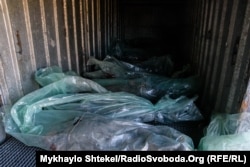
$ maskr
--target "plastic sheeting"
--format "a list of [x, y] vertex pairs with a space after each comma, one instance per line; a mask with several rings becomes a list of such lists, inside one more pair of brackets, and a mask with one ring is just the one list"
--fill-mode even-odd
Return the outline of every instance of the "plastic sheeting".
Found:
[[94, 82], [90, 80], [75, 76], [69, 76], [57, 81], [52, 83], [42, 88], [30, 93], [23, 97], [14, 104], [11, 110], [11, 114], [15, 122], [19, 128], [23, 131], [29, 131], [30, 128], [32, 124], [32, 119], [34, 119], [33, 114], [37, 107], [40, 107], [33, 104], [45, 98], [48, 98], [55, 95], [60, 94], [69, 94], [83, 92], [98, 92], [100, 93], [107, 92], [107, 90], [101, 86]]
[[206, 132], [205, 136], [201, 139], [198, 148], [200, 150], [250, 150], [250, 113], [246, 112], [241, 112], [243, 113], [231, 114], [222, 114], [214, 116], [207, 129]]
[[[110, 92], [106, 92], [100, 88], [95, 90], [101, 93], [73, 93], [77, 91], [73, 89], [74, 85], [73, 82], [69, 82], [75, 77], [68, 77], [63, 80], [58, 81], [27, 95], [22, 98], [12, 107], [11, 112], [13, 119], [22, 132], [39, 134], [43, 133], [44, 129], [49, 128], [48, 124], [53, 123], [61, 123], [67, 119], [74, 118], [82, 114], [82, 112], [88, 112], [114, 118], [121, 118], [141, 122], [147, 122], [158, 121], [162, 123], [183, 121], [190, 120], [194, 121], [203, 119], [203, 118], [198, 109], [193, 103], [195, 99], [189, 99], [184, 97], [174, 100], [165, 97], [156, 104], [155, 105], [146, 99], [137, 96], [126, 92], [118, 92], [114, 93]], [[57, 115], [53, 121], [49, 122], [48, 120], [41, 117], [40, 113], [44, 113], [53, 114], [53, 118], [56, 111], [61, 111], [62, 115]], [[67, 88], [71, 86], [71, 90], [66, 90], [69, 92], [63, 92], [67, 89], [59, 89], [64, 83]], [[88, 89], [77, 89], [81, 92]], [[91, 87], [96, 87], [95, 83], [93, 83]], [[38, 124], [34, 124], [34, 122], [41, 122]]]
[[[155, 106], [147, 100], [125, 92], [115, 93], [109, 92], [105, 89], [93, 81], [74, 76], [67, 76], [67, 77], [48, 85], [25, 96], [15, 103], [11, 110], [6, 112], [4, 119], [6, 132], [28, 145], [42, 148], [48, 150], [193, 150], [193, 143], [191, 138], [167, 126], [159, 126], [159, 127], [137, 122], [139, 117], [152, 119], [155, 112], [158, 107]], [[163, 102], [158, 109], [164, 109]]]
[[[196, 121], [204, 119], [199, 110], [194, 103], [198, 96], [193, 96], [191, 99], [185, 96], [181, 96], [183, 92], [187, 94], [187, 90], [195, 85], [191, 82], [195, 82], [195, 78], [191, 78], [188, 80], [181, 79], [169, 80], [160, 76], [151, 75], [148, 77], [142, 79], [144, 80], [133, 80], [138, 82], [133, 82], [130, 80], [133, 83], [126, 84], [125, 80], [119, 79], [99, 80], [105, 82], [97, 82], [102, 85], [107, 86], [106, 84], [110, 84], [113, 86], [117, 84], [118, 85], [118, 89], [111, 93], [101, 94], [86, 94], [70, 96], [69, 98], [71, 103], [77, 99], [81, 98], [82, 102], [74, 102], [74, 106], [72, 105], [71, 110], [83, 108], [87, 109], [88, 111], [100, 114], [107, 115], [107, 113], [111, 113], [117, 117], [133, 115], [133, 119], [141, 120], [143, 122], [148, 122], [153, 121], [161, 123], [177, 122], [184, 121]], [[44, 85], [44, 80], [47, 83], [52, 82], [56, 79], [51, 79], [47, 76], [59, 75], [58, 79], [62, 76], [66, 77], [67, 75], [52, 71], [57, 68], [48, 67], [48, 69], [42, 69], [38, 70], [39, 76], [35, 80], [42, 85]], [[152, 95], [156, 93], [156, 94], [153, 98], [158, 95], [159, 100], [155, 105], [145, 99], [149, 98], [150, 99], [148, 94]], [[169, 89], [168, 94], [164, 95], [164, 93], [153, 92], [155, 90], [164, 89], [157, 85], [156, 83], [166, 87]], [[67, 101], [65, 96], [62, 101], [61, 99], [63, 97], [54, 97], [54, 102], [56, 98], [60, 103], [70, 103]], [[177, 95], [177, 91], [179, 91], [179, 97], [175, 99], [171, 98], [171, 95]], [[147, 90], [145, 83], [151, 83]], [[68, 104], [61, 107], [61, 109], [68, 108]], [[137, 90], [139, 85], [143, 86], [141, 90]], [[139, 92], [139, 96], [148, 97], [146, 98], [142, 98], [138, 97]], [[153, 84], [155, 84], [155, 88], [151, 88]], [[51, 99], [47, 102], [51, 104]], [[188, 82], [191, 86], [189, 88]], [[161, 99], [159, 95], [162, 95]], [[125, 111], [131, 111], [129, 112], [123, 112]], [[165, 81], [165, 84], [162, 82]]]
[[78, 76], [78, 74], [73, 71], [71, 71], [63, 72], [62, 68], [61, 68], [57, 66], [52, 66], [50, 67], [42, 68], [38, 69], [35, 73], [35, 77], [36, 83], [37, 81], [40, 86], [45, 86], [49, 84], [64, 78], [67, 76]]
[[166, 95], [168, 95], [172, 98], [177, 98], [181, 96], [187, 96], [191, 97], [197, 95], [200, 89], [200, 85], [199, 78], [198, 76], [193, 76], [186, 78], [169, 78], [161, 76], [154, 75], [148, 74], [144, 74], [143, 76], [138, 78], [132, 79], [124, 79], [120, 78], [106, 79], [91, 79], [94, 81], [111, 91], [116, 92], [123, 91], [132, 93], [138, 96], [140, 96], [152, 101], [152, 102], [156, 102], [162, 97]]
[[[198, 76], [192, 76], [185, 78], [170, 78], [162, 76], [146, 73], [137, 72], [126, 74], [130, 75], [130, 78], [111, 78], [107, 79], [103, 74], [98, 73], [101, 71], [94, 71], [87, 74], [100, 78], [98, 79], [90, 79], [104, 87], [108, 90], [114, 92], [122, 92], [120, 91], [128, 92], [147, 99], [154, 103], [158, 101], [162, 97], [166, 95], [172, 98], [177, 98], [181, 96], [186, 96], [190, 97], [194, 96], [199, 93], [200, 89], [200, 81]], [[35, 79], [41, 86], [46, 85], [70, 75], [75, 75], [75, 72], [64, 72], [58, 67], [46, 67], [48, 68], [39, 69], [35, 74]], [[120, 68], [122, 66], [127, 69], [137, 70], [132, 66], [128, 64], [122, 64], [124, 65], [119, 65]], [[116, 58], [111, 60], [116, 62]], [[119, 60], [117, 64], [121, 63]]]
[[[40, 135], [33, 134], [21, 133], [14, 127], [10, 116], [6, 118], [7, 131], [13, 136], [17, 138], [27, 145], [39, 147], [48, 150], [107, 150], [128, 151], [139, 150], [137, 151], [158, 150], [193, 150], [193, 143], [191, 138], [167, 126], [154, 126], [135, 122], [126, 120], [112, 119], [98, 115], [86, 113], [81, 115], [77, 121], [70, 120], [66, 121], [62, 124], [57, 125], [58, 129], [50, 128], [48, 132]], [[47, 114], [49, 120], [57, 118]]]
[[114, 57], [110, 56], [106, 56], [104, 60], [102, 61], [97, 59], [93, 57], [90, 57], [86, 65], [90, 65], [95, 66], [95, 71], [91, 72], [85, 72], [83, 77], [87, 77], [91, 79], [98, 78], [129, 78], [137, 76], [138, 73], [148, 73], [162, 75], [170, 76], [173, 72], [174, 66], [172, 61], [169, 55], [162, 55], [164, 56], [154, 57], [140, 63], [132, 64], [119, 60]]

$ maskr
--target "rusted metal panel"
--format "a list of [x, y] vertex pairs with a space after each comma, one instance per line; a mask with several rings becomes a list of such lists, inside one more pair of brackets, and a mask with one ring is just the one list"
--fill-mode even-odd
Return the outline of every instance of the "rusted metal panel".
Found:
[[1, 33], [2, 31], [0, 38], [1, 42], [0, 43], [0, 59], [2, 67], [1, 68], [1, 80], [1, 92], [3, 96], [4, 102], [8, 102], [10, 104], [18, 99], [18, 97], [22, 96], [23, 94], [21, 82], [21, 77], [19, 72], [18, 63], [17, 59], [13, 57], [16, 57], [15, 42], [13, 38], [14, 37], [14, 33], [11, 26], [11, 18], [10, 18], [8, 9], [7, 2], [3, 0], [4, 1], [0, 1], [0, 23], [1, 21], [0, 27]]
[[[132, 38], [141, 36], [152, 37], [159, 37], [168, 40], [177, 34], [183, 34], [182, 40], [191, 41], [188, 48], [177, 46], [176, 41], [165, 41], [165, 46], [184, 53], [186, 50], [190, 51], [190, 59], [194, 69], [202, 78], [203, 84], [203, 88], [201, 96], [201, 107], [207, 112], [233, 112], [238, 110], [240, 106], [246, 89], [250, 74], [249, 51], [250, 46], [249, 29], [249, 20], [250, 16], [249, 12], [250, 0], [223, 0], [219, 1], [215, 0], [192, 0], [192, 14], [188, 15], [189, 19], [192, 24], [186, 32], [192, 33], [186, 37], [182, 30], [184, 24], [178, 22], [185, 13], [181, 7], [171, 11], [166, 10], [165, 6], [172, 5], [178, 8], [179, 5], [177, 1], [168, 1], [116, 0], [26, 0], [19, 1], [13, 0], [0, 0], [0, 28], [1, 32], [0, 53], [0, 94], [2, 103], [12, 103], [22, 96], [38, 88], [33, 78], [34, 71], [41, 67], [55, 65], [59, 65], [65, 70], [73, 70], [80, 74], [81, 73], [87, 71], [86, 62], [91, 55], [101, 59], [110, 53], [110, 48], [113, 42], [117, 39], [121, 39]], [[183, 39], [187, 37], [193, 37], [193, 40]], [[141, 20], [135, 20], [140, 15]], [[132, 26], [137, 26], [134, 30]], [[173, 27], [181, 27], [178, 29]], [[167, 46], [171, 43], [171, 47]]]
[[59, 0], [53, 0], [53, 8], [54, 10], [53, 17], [49, 19], [53, 20], [50, 31], [54, 31], [55, 33], [55, 40], [56, 55], [51, 55], [51, 59], [57, 59], [58, 61], [58, 65], [63, 68], [63, 69], [68, 70], [69, 68], [67, 60], [67, 50], [65, 36], [66, 35], [64, 19], [64, 13], [63, 2], [62, 0], [58, 1]]
[[[190, 62], [194, 62], [195, 56], [195, 52], [196, 40], [196, 36], [198, 28], [197, 29], [198, 25], [197, 26], [198, 22], [198, 16], [199, 18], [198, 12], [200, 8], [199, 7], [199, 2], [201, 2], [197, 0], [193, 0], [193, 5], [188, 7], [193, 9], [191, 14], [193, 18], [194, 19], [190, 22], [192, 29], [192, 33], [190, 35], [192, 36], [191, 39], [192, 40], [191, 45], [189, 45], [190, 50], [189, 55]], [[193, 68], [194, 67], [194, 63], [192, 63]]]
[[228, 111], [237, 110], [241, 102], [243, 96], [242, 93], [244, 93], [246, 89], [245, 90], [248, 81], [249, 75], [249, 68], [250, 55], [249, 57], [250, 51], [249, 53], [250, 43], [250, 29], [249, 31], [250, 25], [250, 1], [248, 0], [244, 19], [243, 28], [239, 44], [239, 47], [235, 65], [234, 70], [229, 96], [226, 107], [226, 111]]
[[239, 27], [242, 27], [242, 17], [239, 17], [239, 10], [243, 9], [238, 7], [240, 7], [240, 5], [238, 5], [244, 1], [239, 2], [241, 1], [234, 0], [232, 6], [230, 22], [228, 34], [226, 42], [225, 52], [224, 52], [222, 65], [221, 76], [220, 75], [218, 90], [216, 96], [219, 97], [216, 102], [215, 107], [215, 111], [231, 112], [233, 111], [226, 111], [225, 108], [230, 90], [231, 83], [233, 70], [234, 70], [233, 66], [231, 63], [233, 53], [234, 49], [234, 45], [237, 39], [237, 32], [241, 32], [241, 28], [240, 30]]
[[214, 60], [213, 61], [212, 76], [211, 78], [209, 90], [208, 97], [212, 99], [211, 101], [210, 101], [213, 108], [216, 102], [217, 98], [221, 98], [220, 97], [216, 97], [216, 94], [218, 90], [219, 79], [221, 74], [222, 60], [224, 52], [226, 41], [227, 31], [229, 24], [229, 18], [231, 17], [228, 17], [227, 12], [229, 9], [227, 0], [224, 0], [222, 5], [222, 12], [220, 18], [219, 27], [217, 32], [215, 33], [218, 33], [217, 46], [215, 52]]
[[28, 0], [24, 0], [25, 12], [27, 20], [26, 24], [30, 24], [30, 29], [27, 29], [32, 36], [32, 41], [28, 41], [33, 43], [35, 60], [36, 60], [36, 68], [38, 68], [46, 66], [50, 64], [50, 63], [48, 55], [46, 57], [44, 42], [44, 34], [45, 32], [43, 30], [41, 14], [41, 9], [40, 2], [38, 1]]
[[209, 12], [210, 12], [209, 10], [211, 5], [211, 1], [210, 0], [208, 1], [209, 0], [204, 0], [204, 8], [202, 14], [203, 14], [202, 23], [200, 34], [200, 45], [198, 53], [198, 63], [199, 65], [197, 70], [198, 70], [200, 76], [203, 76], [204, 74], [202, 70], [203, 68], [203, 63], [202, 63], [205, 57], [204, 58], [205, 54], [204, 56], [205, 40], [206, 36], [205, 35], [207, 30], [207, 26], [209, 19]]
[[[9, 29], [9, 32], [14, 36], [9, 36], [10, 40], [14, 40], [14, 45], [10, 45], [9, 49], [12, 50], [13, 55], [12, 56], [8, 55], [8, 57], [12, 57], [13, 61], [17, 61], [17, 66], [16, 64], [17, 72], [20, 74], [15, 74], [20, 76], [20, 81], [21, 91], [25, 94], [30, 91], [34, 90], [34, 84], [30, 79], [32, 75], [32, 70], [30, 69], [34, 69], [36, 65], [34, 59], [34, 58], [30, 53], [29, 44], [27, 38], [27, 33], [26, 28], [27, 26], [24, 21], [23, 22], [25, 16], [23, 10], [24, 12], [22, 1], [17, 2], [12, 0], [10, 1], [6, 1], [6, 6], [8, 10], [9, 17], [10, 21], [10, 26], [8, 22], [7, 24]], [[9, 67], [4, 67], [4, 69], [8, 68]]]
[[192, 57], [191, 61], [192, 65], [195, 70], [196, 72], [198, 68], [198, 59], [197, 57], [198, 53], [198, 49], [200, 45], [200, 30], [201, 30], [200, 28], [202, 24], [202, 14], [201, 14], [203, 10], [203, 6], [204, 2], [202, 1], [196, 1], [197, 5], [197, 12], [194, 14], [197, 15], [195, 23], [194, 41], [194, 42], [192, 46], [194, 48], [192, 53]]
[[211, 30], [214, 16], [215, 10], [215, 2], [216, 1], [212, 0], [208, 2], [209, 4], [207, 10], [207, 15], [206, 24], [203, 36], [203, 47], [201, 55], [203, 55], [202, 61], [200, 66], [200, 70], [202, 75], [205, 78], [207, 66], [208, 55], [210, 50], [209, 49], [211, 45]]
[[223, 4], [222, 6], [222, 1], [216, 1], [215, 14], [213, 21], [213, 25], [211, 31], [211, 43], [210, 54], [208, 55], [209, 61], [208, 59], [208, 64], [206, 64], [207, 71], [205, 72], [206, 74], [204, 78], [205, 81], [203, 86], [202, 95], [201, 105], [202, 107], [205, 106], [203, 109], [205, 113], [208, 113], [205, 115], [209, 115], [213, 109], [212, 103], [213, 99], [213, 98], [209, 96], [211, 84], [212, 75], [213, 71], [216, 52], [218, 45], [218, 39], [219, 35], [218, 31], [219, 29], [221, 16], [222, 10]]
[[[117, 0], [66, 0], [25, 0], [21, 1], [9, 0], [0, 0], [0, 25], [1, 35], [0, 54], [2, 67], [1, 68], [1, 95], [3, 103], [13, 103], [22, 96], [38, 88], [38, 84], [34, 80], [34, 72], [39, 68], [48, 66], [57, 65], [61, 66], [65, 70], [73, 70], [80, 74], [86, 70], [86, 63], [89, 56], [95, 56], [101, 59], [106, 55], [110, 44], [110, 39], [116, 36], [116, 33], [110, 33], [117, 31], [117, 27], [113, 23], [116, 14], [115, 10], [119, 11]], [[105, 13], [104, 21], [101, 18], [103, 13]], [[106, 3], [105, 7], [100, 4]], [[106, 28], [101, 25], [105, 24]]]
[[[249, 7], [249, 1], [245, 0], [241, 1], [231, 0], [225, 0], [221, 1], [210, 1], [211, 5], [205, 13], [206, 15], [210, 13], [210, 17], [205, 17], [200, 21], [204, 22], [199, 24], [199, 33], [206, 36], [209, 30], [210, 39], [205, 42], [203, 39], [197, 42], [197, 37], [193, 36], [195, 40], [193, 46], [194, 59], [192, 58], [194, 65], [197, 59], [198, 66], [196, 66], [203, 81], [203, 88], [201, 96], [202, 100], [201, 101], [200, 106], [207, 115], [216, 112], [227, 112], [233, 113], [239, 111], [240, 105], [247, 86], [247, 82], [249, 78], [249, 60], [250, 62], [249, 53], [250, 44], [249, 33], [249, 16], [248, 11], [246, 11], [246, 6]], [[242, 23], [245, 18], [245, 24]], [[202, 6], [200, 6], [200, 10], [202, 10]], [[246, 12], [245, 15], [241, 14]], [[201, 14], [205, 11], [203, 10]]]
[[[44, 36], [46, 40], [44, 40], [44, 44], [46, 49], [47, 54], [46, 52], [47, 58], [48, 56], [50, 60], [49, 61], [51, 66], [54, 65], [61, 65], [59, 61], [60, 61], [60, 58], [58, 58], [59, 54], [57, 52], [57, 47], [56, 32], [55, 28], [58, 23], [55, 23], [55, 19], [52, 19], [55, 17], [56, 19], [56, 12], [57, 6], [55, 7], [56, 3], [55, 5], [54, 1], [48, 0], [43, 0], [45, 1], [40, 1], [42, 12], [42, 17], [44, 17], [43, 26]], [[49, 56], [52, 55], [54, 56]]]
[[74, 35], [76, 46], [73, 48], [75, 48], [76, 58], [76, 70], [78, 74], [81, 74], [83, 71], [83, 65], [84, 67], [83, 60], [83, 49], [82, 45], [83, 41], [81, 37], [82, 35], [81, 36], [83, 30], [81, 28], [81, 21], [82, 23], [81, 16], [81, 10], [82, 0], [75, 0], [74, 5], [74, 17], [75, 19], [73, 20], [74, 24]]

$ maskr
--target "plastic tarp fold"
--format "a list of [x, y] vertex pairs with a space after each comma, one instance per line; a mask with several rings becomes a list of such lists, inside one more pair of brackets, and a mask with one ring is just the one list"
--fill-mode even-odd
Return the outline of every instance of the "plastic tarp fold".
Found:
[[[184, 78], [170, 78], [158, 75], [146, 73], [137, 72], [129, 75], [132, 78], [102, 78], [98, 71], [90, 74], [99, 76], [101, 78], [90, 79], [93, 81], [104, 87], [108, 90], [114, 92], [128, 92], [147, 99], [154, 103], [158, 101], [162, 97], [166, 95], [172, 98], [177, 98], [181, 96], [187, 96], [192, 97], [199, 93], [200, 89], [200, 81], [198, 76], [192, 76]], [[35, 73], [35, 78], [36, 82], [43, 86], [61, 79], [67, 76], [74, 75], [76, 74], [70, 71], [64, 72], [58, 67], [54, 66], [40, 69]], [[117, 64], [122, 63], [115, 59], [111, 59]], [[129, 65], [123, 64], [128, 69], [134, 67], [129, 67]], [[112, 68], [116, 68], [114, 66], [110, 65]], [[109, 68], [109, 66], [105, 66], [105, 68]], [[122, 65], [117, 66], [121, 67]], [[119, 70], [115, 72], [119, 72]]]
[[115, 92], [123, 91], [132, 93], [136, 95], [147, 99], [153, 101], [151, 102], [156, 102], [162, 97], [166, 95], [168, 95], [172, 98], [177, 98], [181, 96], [190, 96], [190, 97], [194, 96], [199, 93], [200, 87], [199, 76], [193, 76], [186, 78], [169, 78], [161, 76], [153, 75], [149, 74], [145, 74], [142, 76], [137, 78], [131, 79], [116, 78], [108, 79], [91, 79], [106, 88], [108, 90]]
[[208, 127], [207, 127], [205, 136], [201, 139], [198, 148], [200, 150], [250, 150], [250, 113], [246, 112], [241, 112], [243, 113], [229, 114], [219, 114], [213, 117]]
[[152, 119], [150, 116], [154, 115], [156, 106], [155, 106], [147, 100], [128, 93], [122, 92], [113, 93], [108, 91], [93, 81], [74, 76], [68, 76], [63, 79], [52, 83], [25, 96], [15, 103], [10, 110], [5, 112], [4, 120], [6, 132], [18, 139], [27, 145], [39, 147], [48, 150], [193, 150], [193, 143], [191, 138], [167, 126], [154, 126], [134, 121], [133, 119], [144, 118]]
[[[116, 150], [120, 151], [135, 150], [174, 150], [193, 150], [193, 143], [191, 138], [169, 127], [165, 126], [158, 127], [127, 120], [114, 119], [90, 113], [85, 113], [78, 117], [78, 119], [65, 121], [64, 123], [58, 125], [58, 129], [52, 128], [46, 133], [39, 135], [16, 132], [12, 130], [11, 135], [12, 135], [26, 144], [30, 146], [34, 146], [42, 148], [46, 150]], [[10, 122], [11, 124], [11, 120], [7, 120], [7, 129]], [[50, 118], [52, 115], [46, 115]]]
[[35, 81], [41, 86], [45, 86], [49, 84], [64, 78], [68, 76], [78, 76], [78, 74], [73, 71], [71, 71], [63, 72], [62, 68], [57, 66], [50, 66], [52, 67], [47, 67], [38, 69], [35, 73]]
[[[94, 82], [90, 80], [75, 76], [69, 76], [62, 79], [52, 83], [42, 88], [32, 92], [26, 95], [16, 102], [13, 106], [11, 110], [11, 114], [15, 122], [19, 128], [23, 131], [29, 131], [31, 122], [34, 118], [33, 114], [37, 109], [38, 108], [42, 108], [38, 105], [36, 105], [37, 102], [43, 99], [52, 97], [52, 96], [60, 94], [70, 94], [82, 92], [96, 92], [100, 93], [104, 92], [108, 92], [106, 89]], [[48, 105], [50, 104], [45, 104]]]

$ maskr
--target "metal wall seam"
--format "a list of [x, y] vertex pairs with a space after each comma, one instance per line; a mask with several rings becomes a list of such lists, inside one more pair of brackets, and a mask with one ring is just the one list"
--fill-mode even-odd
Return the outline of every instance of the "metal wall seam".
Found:
[[62, 67], [62, 63], [61, 52], [60, 47], [59, 32], [59, 27], [58, 29], [59, 25], [58, 20], [59, 19], [57, 11], [57, 5], [56, 1], [58, 0], [53, 0], [53, 6], [54, 12], [53, 14], [54, 18], [54, 22], [55, 36], [56, 46], [57, 58], [58, 62], [58, 66]]
[[11, 100], [9, 96], [10, 93], [8, 88], [7, 86], [6, 79], [6, 75], [4, 70], [1, 56], [3, 55], [0, 55], [0, 79], [1, 83], [0, 88], [0, 96], [2, 104], [6, 105], [8, 104], [12, 104]]
[[232, 52], [233, 44], [233, 40], [235, 32], [236, 25], [235, 23], [237, 19], [237, 15], [239, 2], [238, 0], [234, 0], [232, 7], [232, 12], [230, 20], [229, 31], [227, 36], [227, 40], [225, 51], [223, 55], [223, 60], [221, 74], [219, 80], [218, 91], [217, 89], [216, 97], [220, 97], [221, 98], [217, 98], [215, 105], [215, 111], [225, 112], [227, 111], [220, 111], [224, 109], [226, 102], [228, 98], [225, 94], [226, 94], [225, 90], [229, 80], [228, 77], [232, 77], [232, 75], [228, 73], [229, 68], [231, 61], [230, 63]]
[[244, 80], [244, 76], [243, 78], [242, 75], [246, 68], [247, 67], [249, 66], [249, 56], [250, 38], [250, 34], [249, 36], [250, 30], [249, 31], [250, 21], [250, 0], [248, 0], [247, 6], [245, 14], [243, 28], [239, 45], [239, 49], [238, 51], [237, 58], [234, 70], [231, 86], [229, 96], [226, 107], [226, 111], [230, 111], [232, 108], [237, 109], [236, 106], [238, 106], [238, 101], [239, 91], [241, 84]]
[[197, 42], [196, 55], [195, 53], [196, 57], [195, 61], [196, 65], [196, 69], [198, 73], [199, 74], [200, 74], [199, 69], [200, 64], [199, 64], [201, 57], [200, 52], [201, 48], [202, 34], [203, 29], [204, 25], [205, 13], [206, 4], [206, 0], [204, 1], [202, 1], [200, 13], [201, 16], [200, 17], [199, 25], [198, 36]]
[[75, 16], [74, 14], [75, 6], [74, 8], [75, 3], [74, 2], [76, 1], [67, 1], [70, 3], [67, 3], [67, 17], [68, 31], [68, 35], [67, 39], [69, 43], [70, 60], [71, 66], [71, 70], [77, 72], [77, 66], [76, 55], [75, 48], [77, 44], [76, 40], [74, 33], [76, 27], [74, 25], [74, 20], [77, 19], [73, 17]]
[[84, 8], [84, 4], [83, 4], [85, 0], [80, 0], [79, 4], [80, 10], [80, 21], [81, 37], [81, 38], [82, 56], [81, 54], [82, 58], [82, 62], [79, 63], [82, 63], [82, 72], [86, 72], [87, 70], [86, 65], [87, 61], [86, 54], [85, 36], [85, 32], [84, 19], [84, 14], [83, 10]]
[[117, 0], [114, 0], [113, 3], [113, 13], [112, 11], [113, 15], [112, 13], [113, 19], [113, 23], [114, 23], [112, 28], [113, 30], [113, 38], [112, 42], [113, 41], [115, 37], [117, 40], [117, 33], [118, 29], [117, 24]]
[[[12, 83], [15, 83], [15, 85], [11, 84], [9, 88], [9, 89], [15, 87], [17, 88], [14, 88], [12, 93], [18, 96], [22, 96], [24, 94], [23, 91], [21, 80], [21, 76], [20, 76], [18, 64], [17, 59], [17, 54], [15, 51], [15, 46], [14, 41], [13, 39], [14, 35], [12, 31], [11, 25], [11, 21], [9, 15], [9, 13], [6, 0], [2, 0], [1, 2], [0, 0], [3, 16], [4, 25], [6, 32], [7, 39], [9, 54], [10, 52], [10, 64], [5, 64], [12, 67], [14, 78], [7, 78], [10, 79]], [[3, 56], [4, 55], [0, 55], [1, 56]], [[7, 84], [6, 86], [8, 86]], [[6, 73], [6, 70], [5, 71]]]
[[97, 10], [97, 46], [98, 52], [98, 56], [101, 60], [102, 54], [102, 42], [101, 44], [102, 39], [100, 38], [102, 38], [101, 33], [102, 33], [101, 24], [101, 15], [100, 2], [101, 4], [100, 0], [97, 0], [97, 8], [96, 6]]
[[116, 10], [117, 16], [117, 29], [118, 31], [117, 38], [120, 39], [122, 38], [122, 30], [121, 26], [122, 28], [121, 24], [122, 26], [121, 10], [122, 10], [121, 6], [121, 2], [117, 0], [116, 0], [117, 4], [116, 3], [117, 8], [117, 12]]
[[197, 71], [198, 67], [198, 57], [197, 59], [199, 45], [200, 45], [199, 41], [200, 35], [199, 36], [200, 26], [202, 21], [202, 17], [201, 17], [202, 15], [200, 14], [202, 10], [203, 2], [204, 1], [198, 1], [196, 2], [200, 4], [197, 5], [198, 10], [199, 9], [197, 13], [198, 16], [196, 22], [196, 26], [195, 30], [196, 28], [195, 37], [195, 41], [194, 41], [195, 43], [193, 47], [194, 47], [193, 59], [192, 60], [193, 67], [195, 70], [193, 71], [199, 72]]
[[110, 25], [109, 23], [110, 27], [109, 25], [110, 29], [110, 36], [109, 45], [107, 46], [110, 46], [110, 43], [113, 39], [113, 28], [114, 24], [113, 19], [113, 1], [109, 1], [109, 3], [110, 9], [109, 7], [110, 11], [109, 9], [110, 17], [109, 15], [110, 19]]
[[45, 55], [47, 66], [50, 66], [51, 62], [50, 64], [50, 58], [48, 46], [48, 32], [46, 26], [47, 25], [45, 15], [45, 11], [44, 0], [39, 0], [41, 12], [42, 29], [43, 33], [42, 31], [43, 37], [43, 41], [45, 53]]
[[107, 36], [106, 37], [107, 39], [105, 44], [107, 48], [107, 53], [108, 55], [110, 44], [110, 36], [111, 36], [110, 32], [111, 24], [110, 25], [111, 21], [110, 18], [111, 20], [110, 13], [110, 2], [112, 1], [108, 0], [105, 0], [107, 1], [106, 8], [107, 16], [106, 14], [107, 20], [106, 24], [107, 28], [107, 35], [106, 33]]
[[[207, 68], [207, 64], [209, 52], [210, 51], [209, 49], [211, 45], [211, 30], [213, 18], [215, 11], [214, 13], [215, 7], [214, 3], [215, 4], [214, 0], [210, 0], [212, 1], [209, 1], [209, 5], [208, 12], [207, 16], [208, 16], [205, 30], [204, 35], [204, 45], [203, 52], [201, 54], [203, 55], [203, 59], [201, 65], [201, 73], [204, 79], [206, 75]], [[206, 82], [205, 78], [204, 80], [202, 81]]]
[[103, 2], [103, 9], [102, 7], [103, 11], [103, 14], [102, 12], [103, 16], [103, 24], [102, 22], [103, 26], [103, 30], [104, 28], [103, 35], [103, 42], [105, 46], [104, 48], [104, 52], [105, 56], [107, 53], [107, 49], [106, 45], [107, 41], [107, 14], [106, 10], [107, 8], [107, 4], [106, 0], [101, 2]]
[[96, 55], [96, 48], [95, 50], [96, 46], [96, 42], [95, 38], [96, 34], [95, 31], [96, 33], [95, 17], [96, 15], [94, 5], [95, 7], [95, 3], [93, 2], [97, 2], [95, 0], [91, 0], [90, 5], [91, 11], [90, 9], [91, 13], [90, 11], [91, 15], [91, 35], [92, 41], [91, 39], [92, 45], [91, 52], [94, 57], [98, 57], [98, 55]]
[[207, 69], [206, 74], [204, 78], [205, 82], [204, 83], [203, 89], [201, 106], [207, 106], [207, 111], [204, 112], [211, 112], [210, 109], [211, 109], [210, 100], [211, 100], [208, 96], [210, 89], [211, 80], [213, 69], [215, 52], [217, 47], [218, 37], [219, 33], [218, 35], [217, 29], [218, 31], [221, 9], [222, 5], [221, 4], [221, 0], [220, 2], [215, 0], [215, 11], [212, 24], [213, 24], [211, 28], [211, 46], [209, 50], [208, 59], [208, 63], [205, 65], [207, 66], [206, 69]]
[[88, 5], [89, 1], [87, 0], [82, 1], [85, 3], [83, 3], [84, 5], [84, 14], [83, 12], [84, 16], [84, 20], [85, 30], [84, 28], [85, 32], [85, 40], [84, 40], [86, 48], [86, 58], [88, 59], [90, 55], [90, 34], [89, 29], [90, 29], [89, 25], [90, 27], [89, 22], [89, 9]]
[[67, 7], [67, 3], [70, 1], [64, 0], [63, 0], [64, 18], [65, 35], [66, 45], [67, 61], [68, 67], [71, 70], [72, 69], [71, 62], [70, 46], [69, 41], [69, 32], [68, 21], [67, 17], [68, 17]]
[[204, 52], [205, 48], [206, 36], [207, 26], [209, 19], [209, 11], [211, 4], [211, 0], [207, 1], [205, 3], [204, 15], [203, 19], [203, 23], [201, 33], [201, 37], [200, 37], [201, 39], [199, 52], [198, 55], [199, 53], [199, 58], [200, 58], [198, 63], [199, 63], [198, 71], [199, 71], [200, 76], [204, 77], [204, 74], [202, 68], [203, 70], [203, 62], [205, 57]]
[[215, 52], [213, 65], [214, 65], [212, 69], [212, 74], [209, 91], [209, 95], [208, 96], [214, 100], [210, 101], [213, 103], [210, 105], [214, 106], [217, 99], [217, 97], [215, 97], [216, 89], [218, 82], [218, 77], [217, 77], [220, 73], [218, 70], [221, 65], [220, 63], [219, 65], [219, 60], [221, 55], [221, 51], [223, 43], [222, 44], [224, 34], [225, 32], [224, 27], [226, 16], [228, 0], [224, 0], [222, 6], [222, 13], [220, 17], [220, 24], [217, 32], [215, 33], [218, 33], [218, 41], [216, 46], [216, 50]]
[[78, 74], [80, 73], [79, 64], [79, 56], [80, 56], [78, 52], [78, 41], [79, 43], [77, 36], [78, 36], [77, 31], [76, 16], [77, 15], [76, 10], [76, 5], [77, 5], [75, 0], [72, 0], [72, 9], [73, 25], [73, 29], [74, 45], [74, 51], [75, 49], [74, 54], [76, 55], [71, 55], [75, 58], [76, 66], [76, 71], [74, 71], [78, 73]]
[[32, 70], [37, 70], [35, 69], [37, 68], [35, 59], [36, 54], [35, 56], [34, 45], [32, 31], [31, 27], [30, 18], [28, 4], [27, 0], [23, 0], [22, 3], [23, 1], [23, 7], [25, 19], [25, 23], [27, 31], [27, 35], [29, 46], [30, 57], [32, 64], [31, 62], [32, 66]]
[[199, 1], [197, 0], [192, 0], [194, 1], [193, 12], [192, 10], [193, 18], [192, 23], [191, 21], [193, 31], [192, 32], [192, 43], [190, 47], [191, 48], [191, 52], [190, 57], [191, 55], [190, 59], [190, 62], [194, 62], [195, 56], [195, 50], [196, 42], [196, 38], [197, 28], [198, 30], [197, 25], [198, 23], [197, 22], [199, 15], [198, 16], [199, 6]]

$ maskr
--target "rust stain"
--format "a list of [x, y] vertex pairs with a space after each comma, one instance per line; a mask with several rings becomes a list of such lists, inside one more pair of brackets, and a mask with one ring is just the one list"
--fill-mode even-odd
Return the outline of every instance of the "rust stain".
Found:
[[16, 53], [22, 54], [22, 46], [20, 36], [18, 29], [16, 32], [17, 44], [19, 48], [19, 51]]

